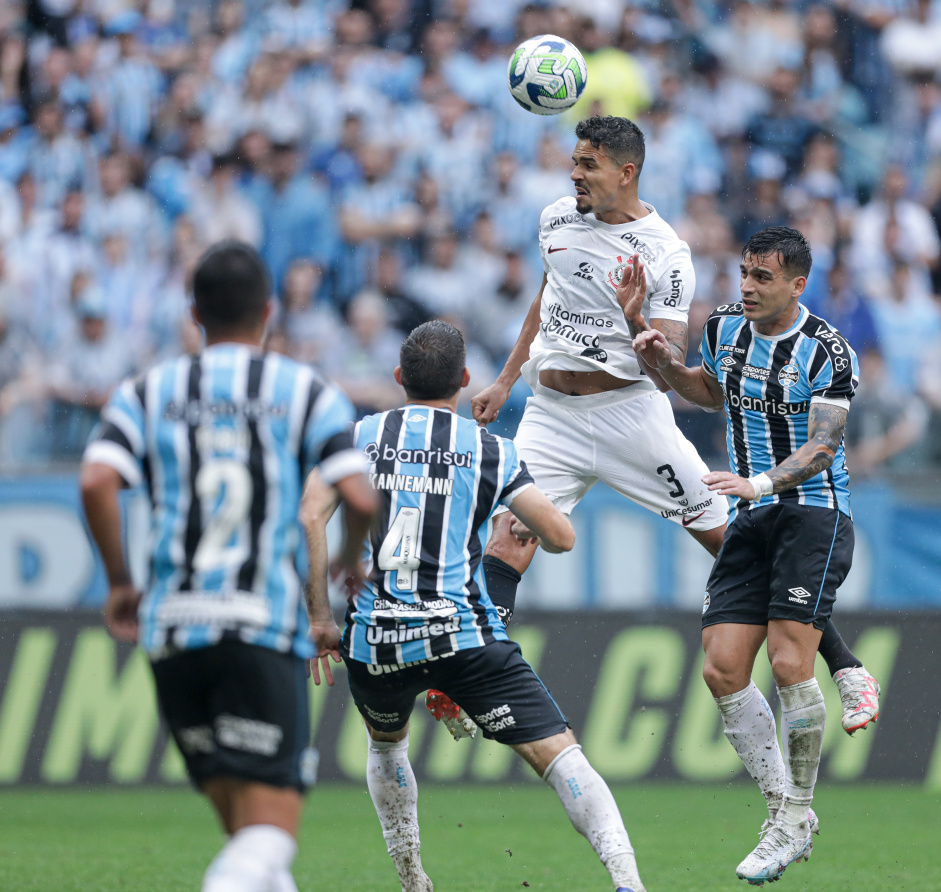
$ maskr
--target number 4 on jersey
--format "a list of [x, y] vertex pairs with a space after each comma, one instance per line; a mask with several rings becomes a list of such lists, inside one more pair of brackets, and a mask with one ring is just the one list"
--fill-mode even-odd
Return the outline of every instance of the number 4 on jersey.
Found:
[[378, 557], [378, 567], [384, 571], [396, 571], [396, 588], [402, 591], [413, 591], [416, 585], [414, 571], [420, 567], [419, 544], [419, 534], [421, 519], [421, 510], [414, 507], [402, 507], [397, 513], [379, 550]]

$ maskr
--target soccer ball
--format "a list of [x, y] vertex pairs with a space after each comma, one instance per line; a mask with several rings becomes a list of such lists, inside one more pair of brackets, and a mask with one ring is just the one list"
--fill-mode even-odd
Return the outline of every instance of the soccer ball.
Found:
[[541, 35], [526, 40], [517, 47], [509, 62], [507, 75], [510, 92], [519, 105], [530, 112], [541, 115], [556, 115], [572, 107], [579, 99], [587, 82], [587, 66], [581, 53], [571, 42], [554, 35]]

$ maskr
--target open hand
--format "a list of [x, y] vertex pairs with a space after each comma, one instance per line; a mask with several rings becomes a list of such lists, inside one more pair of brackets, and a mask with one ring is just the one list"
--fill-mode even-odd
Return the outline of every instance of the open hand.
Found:
[[702, 481], [707, 485], [710, 491], [716, 492], [720, 495], [733, 497], [748, 500], [754, 500], [757, 495], [753, 486], [748, 479], [726, 471], [709, 472], [702, 477]]
[[647, 288], [645, 268], [639, 254], [634, 254], [623, 272], [621, 280], [616, 289], [616, 298], [627, 320], [631, 324], [634, 334], [648, 330], [648, 325], [641, 311], [646, 298]]

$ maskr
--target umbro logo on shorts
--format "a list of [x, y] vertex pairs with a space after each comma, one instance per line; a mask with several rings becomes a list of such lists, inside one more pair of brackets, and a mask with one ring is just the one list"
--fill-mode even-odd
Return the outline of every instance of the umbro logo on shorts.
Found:
[[791, 595], [788, 600], [797, 603], [807, 606], [808, 600], [811, 596], [811, 593], [802, 587], [795, 587], [788, 590]]

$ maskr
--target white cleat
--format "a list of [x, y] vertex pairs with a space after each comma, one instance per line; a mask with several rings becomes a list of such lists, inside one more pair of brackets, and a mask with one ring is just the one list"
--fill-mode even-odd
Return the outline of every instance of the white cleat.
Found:
[[847, 734], [851, 735], [856, 731], [867, 727], [870, 722], [875, 722], [880, 714], [879, 698], [882, 690], [874, 677], [863, 667], [854, 667], [840, 670], [833, 675], [833, 679], [837, 686], [840, 694], [842, 707], [842, 727]]
[[[820, 835], [820, 824], [817, 816], [813, 809], [809, 809], [808, 814], [808, 823], [811, 834]], [[759, 833], [759, 837], [763, 838], [764, 834], [770, 829], [774, 822], [774, 815], [770, 815], [762, 824]]]
[[737, 876], [752, 885], [759, 886], [767, 882], [777, 881], [791, 863], [808, 860], [812, 851], [812, 840], [809, 820], [799, 825], [806, 830], [806, 835], [793, 836], [781, 825], [774, 823], [768, 828], [759, 844], [739, 866], [736, 871]]

